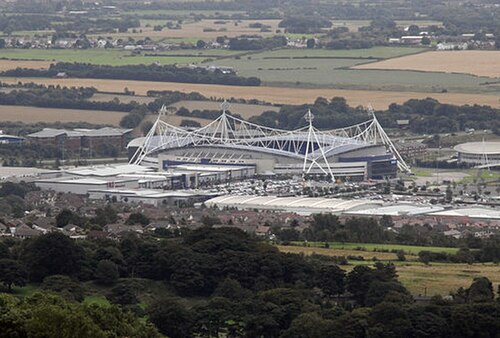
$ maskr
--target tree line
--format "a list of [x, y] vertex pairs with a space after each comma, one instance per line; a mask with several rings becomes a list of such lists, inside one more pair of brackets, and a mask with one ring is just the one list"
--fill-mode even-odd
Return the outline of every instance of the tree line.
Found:
[[[402, 104], [392, 103], [387, 110], [377, 111], [377, 117], [384, 128], [398, 128], [397, 120], [409, 120], [408, 128], [412, 131], [419, 134], [429, 134], [462, 131], [467, 128], [482, 129], [489, 129], [498, 134], [500, 130], [500, 110], [489, 106], [473, 105], [466, 105], [460, 106], [442, 103], [432, 98], [424, 99], [411, 99]], [[258, 116], [251, 117], [249, 121], [274, 128], [293, 129], [307, 125], [304, 116], [309, 108], [315, 116], [314, 124], [324, 129], [342, 128], [366, 121], [371, 118], [364, 107], [352, 107], [347, 104], [345, 98], [335, 97], [330, 100], [320, 97], [311, 105], [286, 105], [281, 107], [279, 112], [268, 111]]]
[[224, 74], [219, 70], [211, 71], [204, 68], [197, 68], [179, 67], [175, 65], [125, 65], [121, 66], [99, 65], [80, 63], [57, 63], [51, 65], [48, 70], [25, 69], [19, 68], [2, 72], [2, 76], [27, 77], [54, 77], [60, 73], [65, 73], [68, 77], [83, 78], [130, 80], [168, 82], [193, 83], [247, 86], [259, 86], [261, 82], [257, 77], [241, 77], [234, 74]]
[[[500, 329], [500, 303], [496, 301], [491, 282], [486, 278], [476, 278], [469, 288], [459, 289], [449, 301], [435, 296], [428, 305], [416, 304], [407, 289], [399, 282], [395, 265], [377, 262], [373, 267], [358, 264], [349, 273], [336, 266], [330, 257], [315, 255], [309, 257], [282, 253], [269, 244], [259, 241], [234, 228], [203, 228], [191, 231], [187, 230], [178, 237], [163, 240], [127, 235], [117, 241], [104, 239], [98, 240], [74, 241], [58, 232], [23, 241], [5, 239], [0, 242], [0, 280], [7, 290], [13, 286], [21, 286], [29, 282], [45, 291], [45, 296], [37, 294], [24, 300], [2, 295], [0, 299], [0, 320], [4, 333], [9, 332], [8, 337], [23, 336], [21, 332], [33, 332], [33, 324], [41, 332], [52, 332], [59, 327], [61, 337], [88, 337], [81, 331], [99, 333], [106, 322], [110, 331], [132, 336], [157, 336], [149, 321], [163, 334], [173, 338], [198, 336], [275, 337], [462, 337], [465, 329], [469, 336], [495, 337]], [[100, 285], [111, 306], [106, 308], [81, 304], [86, 292], [83, 283]], [[154, 300], [148, 299], [145, 309], [137, 305], [149, 291], [147, 280], [164, 282], [169, 292], [155, 294]], [[140, 328], [145, 334], [134, 334]], [[41, 309], [46, 309], [46, 315], [42, 316]], [[23, 310], [24, 316], [19, 316], [19, 309]], [[477, 319], [464, 321], [464, 317]], [[138, 319], [147, 314], [147, 319]]]

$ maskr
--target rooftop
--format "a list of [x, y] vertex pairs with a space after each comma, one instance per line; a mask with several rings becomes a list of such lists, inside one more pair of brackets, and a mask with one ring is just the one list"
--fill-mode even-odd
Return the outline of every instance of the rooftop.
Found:
[[496, 154], [500, 154], [500, 142], [489, 141], [487, 142], [475, 142], [463, 143], [456, 146], [453, 148], [458, 152], [464, 153], [483, 154], [489, 154], [491, 155]]

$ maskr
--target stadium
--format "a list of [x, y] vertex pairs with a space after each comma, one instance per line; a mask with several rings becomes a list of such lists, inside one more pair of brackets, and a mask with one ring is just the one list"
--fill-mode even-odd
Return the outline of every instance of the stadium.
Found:
[[496, 167], [500, 166], [500, 142], [484, 142], [475, 142], [463, 143], [458, 145], [454, 147], [454, 150], [457, 151], [457, 156], [459, 163], [466, 163], [470, 165], [477, 165], [483, 167]]
[[309, 110], [305, 116], [307, 126], [294, 130], [282, 130], [261, 126], [242, 120], [227, 113], [228, 104], [224, 103], [220, 117], [203, 127], [191, 131], [170, 125], [161, 119], [167, 109], [161, 108], [157, 119], [146, 136], [132, 140], [128, 145], [130, 164], [144, 164], [157, 166], [162, 171], [175, 170], [176, 166], [191, 165], [220, 167], [225, 166], [250, 167], [256, 175], [297, 175], [326, 177], [334, 181], [341, 180], [359, 181], [369, 179], [379, 179], [394, 178], [398, 169], [409, 172], [409, 168], [399, 154], [371, 110], [372, 118], [366, 122], [346, 128], [321, 131], [313, 126], [314, 116]]

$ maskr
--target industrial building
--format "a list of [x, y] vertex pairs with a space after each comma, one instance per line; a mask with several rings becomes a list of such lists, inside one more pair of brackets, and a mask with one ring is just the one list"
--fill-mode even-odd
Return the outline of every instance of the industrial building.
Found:
[[43, 130], [27, 135], [27, 137], [30, 143], [46, 147], [50, 146], [65, 152], [79, 153], [85, 150], [91, 154], [96, 152], [100, 152], [104, 148], [112, 148], [119, 152], [125, 150], [127, 144], [130, 140], [132, 129], [124, 129], [106, 127], [98, 129], [76, 129], [72, 130], [45, 128]]
[[466, 163], [472, 165], [491, 166], [500, 165], [500, 142], [495, 142], [491, 141], [489, 142], [475, 142], [463, 143], [458, 145], [453, 148], [457, 152], [458, 163]]
[[371, 120], [351, 127], [325, 131], [320, 131], [313, 126], [314, 117], [309, 110], [305, 117], [309, 125], [295, 130], [282, 130], [264, 127], [245, 121], [230, 115], [224, 109], [221, 116], [206, 126], [193, 130], [187, 130], [173, 126], [161, 120], [162, 111], [147, 136], [133, 140], [128, 144], [130, 163], [153, 165], [162, 170], [168, 170], [186, 165], [219, 166], [236, 166], [249, 169], [243, 176], [248, 176], [252, 171], [261, 175], [273, 174], [282, 175], [316, 175], [329, 178], [334, 181], [339, 179], [353, 181], [394, 178], [398, 168], [404, 171], [410, 170], [378, 122], [374, 114]]

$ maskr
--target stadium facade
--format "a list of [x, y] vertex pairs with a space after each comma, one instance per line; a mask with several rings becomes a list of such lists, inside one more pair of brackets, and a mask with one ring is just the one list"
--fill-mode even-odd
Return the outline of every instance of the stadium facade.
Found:
[[314, 116], [309, 110], [305, 116], [307, 126], [294, 130], [283, 130], [265, 127], [242, 120], [227, 113], [228, 106], [225, 102], [222, 106], [222, 113], [216, 120], [201, 128], [190, 130], [179, 128], [162, 121], [166, 108], [161, 109], [158, 117], [148, 134], [144, 137], [133, 140], [128, 145], [131, 164], [140, 164], [157, 165], [160, 170], [174, 170], [177, 165], [196, 164], [206, 166], [236, 166], [253, 168], [256, 174], [320, 176], [325, 176], [335, 181], [340, 179], [355, 181], [370, 179], [394, 178], [398, 168], [403, 171], [410, 170], [379, 123], [372, 110], [370, 120], [347, 128], [328, 130], [318, 130], [314, 125]]
[[474, 165], [482, 167], [500, 167], [500, 142], [491, 141], [487, 142], [483, 141], [484, 142], [475, 142], [463, 143], [458, 145], [454, 147], [454, 150], [457, 151], [457, 156], [459, 163], [465, 163], [469, 165]]

